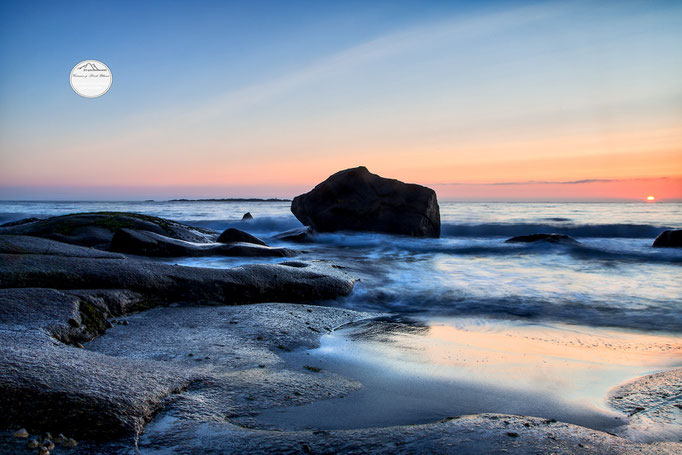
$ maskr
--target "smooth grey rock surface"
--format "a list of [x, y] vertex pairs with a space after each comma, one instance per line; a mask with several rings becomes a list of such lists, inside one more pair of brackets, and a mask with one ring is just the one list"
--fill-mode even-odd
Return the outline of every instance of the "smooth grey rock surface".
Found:
[[609, 394], [608, 401], [612, 407], [625, 413], [630, 416], [628, 423], [619, 433], [633, 440], [648, 442], [656, 439], [663, 435], [666, 439], [682, 441], [682, 368], [675, 369], [647, 375], [612, 389]]

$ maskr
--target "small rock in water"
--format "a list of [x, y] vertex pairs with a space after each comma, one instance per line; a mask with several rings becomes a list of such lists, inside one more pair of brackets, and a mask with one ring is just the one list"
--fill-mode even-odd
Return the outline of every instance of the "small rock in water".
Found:
[[81, 349], [83, 349], [83, 345], [81, 343], [77, 342], [75, 342], [74, 345], [74, 347]]
[[54, 439], [53, 438], [51, 434], [51, 433], [48, 432], [43, 435], [43, 441], [50, 440]]
[[48, 449], [49, 450], [53, 450], [55, 446], [55, 445], [51, 440], [47, 439], [43, 441], [42, 447], [44, 447]]
[[123, 323], [123, 325], [127, 325], [125, 326], [129, 325], [129, 322], [126, 320], [124, 320]]
[[78, 442], [72, 438], [68, 438], [63, 444], [64, 447], [76, 447], [78, 444]]
[[42, 446], [38, 449], [37, 453], [40, 455], [49, 455], [50, 453], [50, 452], [47, 448], [47, 447]]
[[55, 438], [55, 442], [61, 444], [66, 440], [66, 437], [62, 434], [61, 433]]
[[111, 321], [106, 321], [105, 327], [109, 329], [114, 327], [114, 326]]
[[37, 439], [31, 439], [27, 444], [27, 448], [30, 449], [35, 449], [39, 447], [39, 443]]
[[14, 436], [20, 438], [27, 438], [29, 435], [28, 431], [24, 428], [22, 428], [14, 432]]
[[675, 247], [679, 248], [682, 247], [682, 229], [676, 230], [667, 230], [661, 233], [653, 242], [652, 247]]
[[581, 243], [576, 240], [566, 235], [562, 234], [555, 234], [537, 233], [539, 234], [523, 235], [517, 236], [506, 240], [505, 243], [527, 243], [542, 242], [564, 244], [571, 244], [578, 245]]
[[244, 214], [241, 221], [245, 221], [253, 219], [252, 213], [248, 212]]

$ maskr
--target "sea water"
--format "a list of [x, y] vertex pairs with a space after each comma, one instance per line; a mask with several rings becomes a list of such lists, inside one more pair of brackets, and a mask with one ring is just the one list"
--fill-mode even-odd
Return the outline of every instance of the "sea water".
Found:
[[[44, 217], [78, 212], [119, 211], [146, 213], [220, 231], [229, 227], [236, 227], [252, 233], [277, 246], [283, 245], [302, 250], [301, 259], [324, 259], [339, 263], [359, 279], [352, 294], [331, 304], [359, 310], [371, 310], [436, 318], [446, 316], [487, 316], [537, 321], [563, 322], [605, 327], [620, 327], [644, 331], [682, 333], [682, 249], [650, 248], [654, 239], [662, 230], [682, 227], [682, 203], [478, 203], [440, 202], [442, 234], [440, 239], [424, 239], [368, 233], [336, 233], [319, 235], [314, 243], [299, 245], [279, 241], [271, 237], [279, 232], [302, 226], [289, 210], [289, 202], [187, 202], [150, 202], [0, 202], [0, 224], [27, 217]], [[580, 245], [528, 244], [508, 244], [503, 241], [510, 236], [549, 232], [571, 235]], [[172, 259], [173, 263], [220, 268], [255, 262], [279, 262], [287, 259], [221, 258]], [[245, 212], [250, 212], [255, 218], [247, 222], [240, 221]]]

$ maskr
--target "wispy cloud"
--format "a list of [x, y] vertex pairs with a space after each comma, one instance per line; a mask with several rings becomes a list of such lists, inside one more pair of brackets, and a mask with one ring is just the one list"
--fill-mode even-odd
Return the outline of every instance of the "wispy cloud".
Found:
[[669, 180], [669, 177], [658, 177], [654, 178], [639, 178], [617, 179], [586, 179], [562, 181], [535, 180], [500, 182], [486, 182], [482, 183], [472, 182], [442, 182], [432, 183], [429, 185], [438, 186], [459, 186], [463, 185], [472, 186], [507, 186], [530, 185], [574, 185], [596, 183], [608, 183], [632, 181], [637, 181], [650, 180], [654, 181]]
[[489, 35], [559, 15], [565, 8], [558, 5], [531, 5], [493, 12], [479, 13], [474, 16], [458, 16], [433, 23], [423, 24], [387, 34], [321, 58], [287, 74], [266, 81], [216, 95], [194, 108], [185, 109], [174, 114], [183, 122], [200, 122], [213, 117], [234, 113], [242, 109], [259, 104], [326, 77], [342, 71], [351, 70], [376, 61], [448, 41], [455, 42]]

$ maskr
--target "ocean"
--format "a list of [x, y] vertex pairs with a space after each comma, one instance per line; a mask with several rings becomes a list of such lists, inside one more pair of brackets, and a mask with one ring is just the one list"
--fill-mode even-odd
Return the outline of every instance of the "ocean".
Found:
[[[682, 249], [651, 249], [654, 238], [663, 230], [682, 227], [682, 203], [484, 203], [440, 202], [442, 229], [441, 239], [422, 239], [367, 233], [320, 234], [315, 243], [286, 245], [303, 251], [300, 257], [307, 260], [323, 259], [338, 263], [360, 279], [352, 295], [331, 304], [358, 310], [369, 310], [413, 317], [477, 316], [519, 320], [559, 322], [604, 327], [617, 327], [649, 332], [682, 333]], [[234, 202], [6, 202], [0, 202], [0, 223], [31, 217], [44, 217], [78, 212], [119, 211], [145, 213], [220, 231], [229, 227], [237, 227], [260, 237], [274, 245], [287, 244], [272, 238], [276, 233], [302, 226], [291, 213], [287, 201], [265, 202], [244, 201]], [[505, 244], [506, 238], [538, 232], [551, 232], [570, 235], [581, 245]], [[221, 258], [188, 258], [169, 261], [191, 266], [230, 267], [245, 263], [282, 261], [287, 259]], [[255, 218], [247, 222], [240, 221], [245, 212], [250, 212]]]

